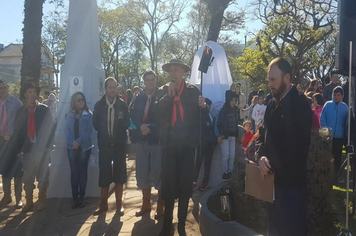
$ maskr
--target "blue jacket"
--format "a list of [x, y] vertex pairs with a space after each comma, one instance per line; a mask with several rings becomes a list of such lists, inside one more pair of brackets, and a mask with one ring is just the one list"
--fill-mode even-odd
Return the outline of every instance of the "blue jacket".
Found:
[[[93, 130], [93, 124], [92, 117], [93, 117], [91, 112], [83, 111], [82, 115], [80, 116], [79, 123], [79, 138], [76, 140], [80, 145], [83, 151], [85, 151], [93, 147], [91, 137]], [[67, 148], [69, 149], [73, 149], [72, 144], [74, 141], [74, 133], [75, 113], [71, 111], [67, 114], [65, 128], [65, 134], [67, 141]]]
[[327, 127], [332, 128], [333, 138], [344, 138], [344, 130], [347, 116], [348, 112], [348, 106], [343, 102], [342, 101], [337, 104], [334, 100], [334, 98], [332, 95], [332, 100], [325, 103], [324, 107], [323, 108], [320, 120], [321, 127]]

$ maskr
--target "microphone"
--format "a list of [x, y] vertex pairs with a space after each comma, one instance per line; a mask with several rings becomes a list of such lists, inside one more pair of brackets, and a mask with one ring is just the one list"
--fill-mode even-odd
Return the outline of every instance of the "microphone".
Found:
[[[176, 77], [172, 77], [171, 80], [172, 83], [176, 83]], [[172, 90], [170, 96], [172, 97], [173, 96], [173, 92]]]

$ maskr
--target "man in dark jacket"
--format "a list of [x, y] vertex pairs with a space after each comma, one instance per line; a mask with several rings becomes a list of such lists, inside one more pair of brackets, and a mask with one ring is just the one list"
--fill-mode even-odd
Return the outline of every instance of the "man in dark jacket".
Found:
[[136, 179], [138, 188], [142, 189], [143, 199], [143, 203], [141, 209], [136, 212], [136, 216], [141, 216], [147, 212], [151, 212], [151, 205], [150, 201], [151, 197], [151, 186], [155, 187], [158, 191], [159, 198], [157, 204], [157, 210], [155, 216], [156, 220], [163, 215], [163, 209], [164, 203], [161, 197], [161, 162], [162, 152], [159, 143], [159, 122], [154, 116], [152, 110], [157, 95], [156, 80], [156, 74], [151, 70], [144, 73], [143, 78], [145, 88], [143, 92], [137, 96], [133, 103], [131, 113], [131, 118], [137, 129], [132, 130], [132, 142], [135, 143], [136, 159]]
[[332, 99], [333, 89], [339, 85], [339, 77], [337, 71], [332, 71], [330, 77], [330, 83], [325, 86], [323, 92], [323, 97], [325, 101], [325, 102], [333, 100]]
[[26, 204], [23, 209], [23, 212], [31, 211], [34, 205], [33, 200], [34, 179], [37, 178], [39, 191], [39, 199], [37, 203], [37, 210], [43, 210], [46, 206], [46, 193], [49, 183], [49, 168], [51, 145], [52, 132], [48, 132], [53, 128], [54, 123], [49, 109], [46, 105], [38, 103], [37, 101], [40, 91], [39, 87], [37, 87], [32, 83], [26, 83], [22, 88], [22, 93], [26, 101], [24, 105], [17, 111], [15, 119], [15, 127], [13, 140], [16, 140], [17, 144], [16, 150], [18, 156], [23, 156], [22, 160], [24, 173], [22, 180], [24, 184], [24, 188], [26, 195]]
[[170, 235], [172, 229], [172, 224], [174, 204], [174, 199], [179, 198], [178, 207], [178, 231], [180, 235], [186, 235], [185, 230], [185, 223], [187, 215], [189, 200], [192, 194], [192, 186], [194, 170], [194, 159], [195, 149], [198, 145], [199, 127], [199, 106], [204, 107], [206, 106], [204, 97], [199, 96], [200, 92], [196, 86], [189, 84], [184, 81], [184, 74], [190, 70], [190, 67], [178, 59], [173, 59], [161, 68], [168, 73], [171, 80], [167, 89], [158, 91], [160, 98], [163, 93], [162, 99], [159, 99], [155, 105], [155, 113], [160, 119], [161, 128], [160, 135], [160, 143], [162, 146], [162, 197], [165, 201], [165, 208], [163, 229], [160, 235]]
[[93, 213], [94, 215], [98, 215], [108, 210], [108, 202], [109, 186], [113, 181], [115, 184], [115, 193], [117, 210], [116, 214], [123, 216], [124, 212], [122, 205], [123, 184], [127, 182], [126, 157], [126, 151], [125, 151], [127, 136], [126, 131], [130, 124], [130, 120], [127, 106], [123, 100], [117, 95], [117, 81], [112, 77], [108, 77], [105, 81], [105, 89], [106, 93], [95, 105], [93, 115], [93, 126], [97, 131], [99, 154], [99, 187], [101, 187], [101, 200], [99, 209]]
[[275, 176], [274, 186], [275, 192], [275, 199], [273, 204], [268, 204], [267, 208], [268, 218], [268, 231], [269, 235], [294, 235], [298, 236], [307, 235], [306, 226], [306, 164], [310, 141], [312, 118], [312, 112], [305, 96], [299, 95], [297, 89], [291, 84], [292, 70], [289, 62], [282, 58], [277, 58], [272, 61], [268, 67], [269, 88], [270, 88], [274, 98], [268, 105], [265, 114], [263, 127], [260, 128], [260, 135], [256, 147], [256, 152], [262, 176], [267, 175], [269, 171], [274, 172]]

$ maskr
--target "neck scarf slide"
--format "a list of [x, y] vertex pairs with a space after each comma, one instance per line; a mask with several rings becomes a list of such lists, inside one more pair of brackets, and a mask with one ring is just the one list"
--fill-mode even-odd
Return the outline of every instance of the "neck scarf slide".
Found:
[[182, 123], [184, 120], [184, 112], [180, 99], [180, 95], [182, 94], [185, 84], [186, 83], [182, 82], [181, 85], [180, 89], [178, 93], [174, 95], [173, 108], [171, 119], [171, 123], [172, 127], [174, 127], [176, 123], [177, 119], [177, 105], [178, 107]]
[[106, 103], [108, 106], [108, 121], [107, 119], [108, 127], [108, 133], [109, 137], [113, 137], [114, 122], [115, 114], [115, 110], [114, 106], [116, 102], [116, 96], [114, 99], [112, 103], [111, 104], [107, 97], [106, 96]]

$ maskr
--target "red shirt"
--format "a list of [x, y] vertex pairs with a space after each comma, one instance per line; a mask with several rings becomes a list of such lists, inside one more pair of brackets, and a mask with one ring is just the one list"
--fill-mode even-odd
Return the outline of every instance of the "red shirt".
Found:
[[245, 134], [244, 141], [242, 145], [245, 149], [254, 135], [252, 132], [246, 132]]
[[320, 122], [318, 117], [315, 113], [314, 111], [313, 113], [312, 128], [315, 129], [319, 129], [320, 127]]

